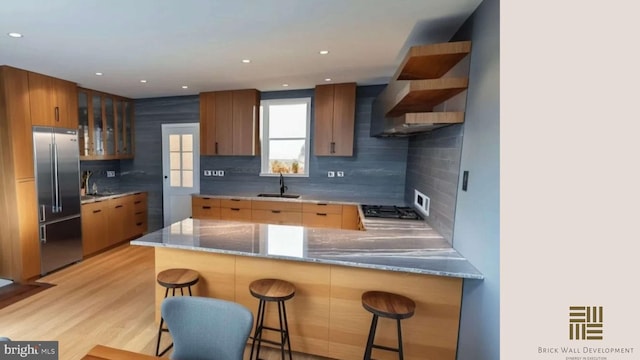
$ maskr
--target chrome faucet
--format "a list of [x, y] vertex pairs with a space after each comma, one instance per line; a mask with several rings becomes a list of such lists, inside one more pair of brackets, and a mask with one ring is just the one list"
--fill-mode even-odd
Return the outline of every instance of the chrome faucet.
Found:
[[280, 173], [280, 196], [282, 197], [287, 189], [288, 189], [287, 186], [284, 185], [284, 178], [281, 172]]

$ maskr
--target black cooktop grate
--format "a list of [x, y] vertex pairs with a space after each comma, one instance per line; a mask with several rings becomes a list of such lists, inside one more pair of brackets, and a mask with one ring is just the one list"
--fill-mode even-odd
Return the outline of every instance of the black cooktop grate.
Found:
[[423, 218], [413, 209], [409, 207], [404, 207], [389, 205], [362, 205], [362, 209], [365, 217], [376, 218], [408, 219], [409, 220], [422, 220]]

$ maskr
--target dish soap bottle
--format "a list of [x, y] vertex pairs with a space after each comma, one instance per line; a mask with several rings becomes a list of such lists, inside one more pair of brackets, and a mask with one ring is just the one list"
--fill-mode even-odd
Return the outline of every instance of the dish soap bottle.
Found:
[[96, 183], [94, 182], [92, 186], [92, 192], [93, 194], [97, 194], [98, 193], [98, 189]]

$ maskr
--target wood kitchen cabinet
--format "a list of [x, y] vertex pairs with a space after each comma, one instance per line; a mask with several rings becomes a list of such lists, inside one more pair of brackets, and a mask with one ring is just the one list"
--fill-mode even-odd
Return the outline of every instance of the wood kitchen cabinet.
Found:
[[314, 154], [317, 156], [353, 156], [354, 131], [355, 121], [356, 83], [345, 83], [339, 84], [320, 85], [316, 86], [314, 96]]
[[47, 126], [76, 129], [78, 125], [78, 113], [77, 88], [75, 83], [41, 74], [30, 72], [28, 74], [31, 119], [32, 125]]
[[260, 154], [259, 139], [259, 106], [260, 96], [258, 90], [252, 89], [240, 90], [208, 92], [200, 93], [200, 137], [201, 155], [235, 155], [252, 156]]
[[251, 221], [259, 223], [263, 223], [287, 225], [302, 225], [302, 204], [298, 202], [268, 201], [252, 201], [251, 217]]
[[233, 198], [229, 199], [220, 199], [220, 220], [241, 221], [251, 221], [251, 215], [252, 201], [245, 199], [238, 199]]
[[83, 88], [78, 88], [77, 101], [79, 150], [81, 160], [105, 160], [133, 158], [134, 154], [133, 145], [134, 134], [133, 129], [134, 116], [133, 111], [133, 100], [111, 94]]
[[204, 197], [194, 196], [192, 199], [192, 218], [197, 219], [220, 219], [220, 199], [216, 199], [208, 197]]
[[133, 222], [130, 225], [130, 231], [127, 238], [131, 238], [136, 236], [145, 234], [148, 229], [148, 218], [147, 209], [148, 205], [147, 202], [148, 196], [146, 192], [142, 192], [140, 193], [136, 193], [130, 196], [132, 204], [133, 215], [132, 218]]
[[129, 235], [131, 224], [132, 202], [126, 197], [117, 198], [108, 200], [107, 205], [107, 221], [109, 225], [109, 230], [108, 245], [114, 245], [127, 238]]
[[342, 205], [337, 204], [315, 203], [303, 203], [302, 211], [303, 211], [302, 225], [310, 227], [337, 228], [342, 228]]
[[107, 213], [108, 209], [108, 201], [100, 201], [86, 204], [81, 206], [83, 250], [83, 256], [88, 256], [108, 247], [111, 241], [109, 232], [110, 230], [110, 225]]

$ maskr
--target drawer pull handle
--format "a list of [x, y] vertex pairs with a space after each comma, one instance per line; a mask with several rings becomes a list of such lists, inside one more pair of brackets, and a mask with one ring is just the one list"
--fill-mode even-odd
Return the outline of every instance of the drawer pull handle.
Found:
[[229, 199], [232, 201], [236, 201], [237, 202], [241, 201], [241, 199]]
[[325, 203], [318, 203], [317, 206], [326, 206], [329, 204]]
[[325, 213], [316, 213], [316, 215], [321, 216], [327, 216], [327, 214]]
[[240, 211], [240, 208], [230, 208], [230, 210], [235, 211]]
[[139, 201], [135, 201], [134, 204], [139, 204], [143, 201], [140, 200]]
[[206, 197], [202, 197], [202, 199], [209, 200], [212, 198]]
[[143, 213], [141, 210], [140, 212], [136, 212], [135, 215], [139, 215], [143, 214]]
[[277, 214], [281, 213], [281, 211], [279, 210], [271, 210], [271, 212]]
[[140, 226], [144, 223], [141, 222], [139, 222], [135, 224], [137, 225], [135, 226]]
[[122, 205], [119, 205], [115, 206], [115, 208], [121, 208], [124, 206]]
[[100, 210], [93, 210], [93, 213], [98, 213], [102, 211], [103, 210], [98, 209]]
[[211, 209], [211, 206], [202, 206], [203, 209]]

